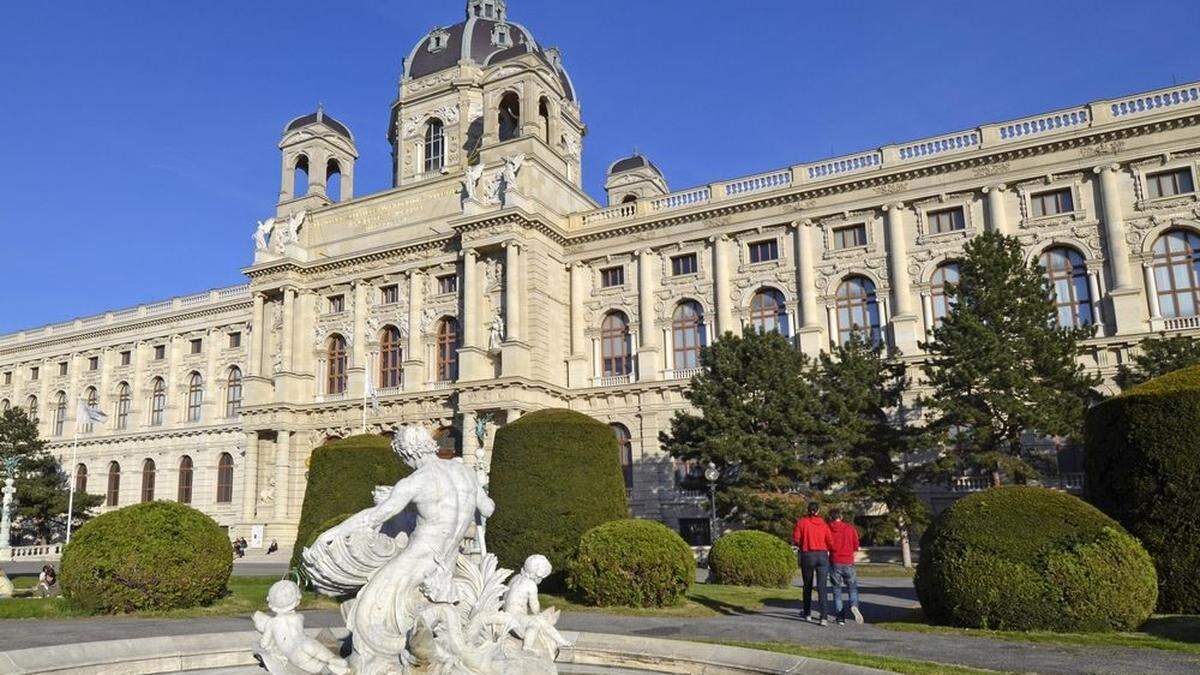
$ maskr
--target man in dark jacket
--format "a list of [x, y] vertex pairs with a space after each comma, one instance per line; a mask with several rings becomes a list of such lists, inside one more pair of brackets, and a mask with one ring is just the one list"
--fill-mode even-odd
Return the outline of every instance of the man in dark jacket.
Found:
[[798, 546], [803, 582], [803, 615], [806, 621], [812, 622], [811, 609], [811, 596], [815, 579], [817, 587], [820, 613], [819, 624], [823, 626], [828, 625], [827, 584], [830, 567], [830, 552], [832, 548], [832, 533], [827, 523], [819, 515], [820, 508], [818, 502], [810, 502], [807, 506], [807, 515], [796, 522], [793, 533], [793, 543]]

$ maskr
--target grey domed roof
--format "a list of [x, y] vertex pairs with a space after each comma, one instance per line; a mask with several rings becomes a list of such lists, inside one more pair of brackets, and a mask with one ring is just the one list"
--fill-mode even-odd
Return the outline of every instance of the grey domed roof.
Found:
[[318, 111], [294, 119], [286, 125], [284, 132], [286, 134], [294, 130], [317, 123], [322, 123], [329, 127], [336, 133], [353, 142], [353, 135], [347, 127], [337, 120], [325, 113], [322, 107], [318, 107]]
[[[567, 98], [575, 101], [575, 92], [569, 77], [557, 59], [552, 59], [524, 26], [510, 21], [499, 21], [470, 16], [467, 20], [446, 28], [436, 28], [428, 33], [417, 43], [404, 64], [404, 79], [415, 79], [455, 67], [462, 60], [470, 60], [482, 66], [486, 66], [512, 59], [524, 54], [534, 54], [557, 72]], [[493, 45], [493, 34], [497, 26], [506, 26], [509, 30], [509, 45]], [[436, 35], [441, 43], [436, 49], [430, 50]]]
[[617, 174], [636, 170], [642, 168], [648, 168], [655, 172], [658, 176], [663, 177], [663, 174], [660, 169], [644, 156], [636, 152], [632, 155], [618, 160], [609, 167], [607, 175], [611, 176]]

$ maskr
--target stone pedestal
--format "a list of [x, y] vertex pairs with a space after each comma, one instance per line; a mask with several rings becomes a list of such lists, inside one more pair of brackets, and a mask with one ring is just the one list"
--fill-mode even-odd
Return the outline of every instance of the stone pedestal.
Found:
[[1115, 330], [1118, 335], [1127, 335], [1140, 333], [1146, 331], [1146, 323], [1143, 319], [1146, 303], [1141, 289], [1131, 287], [1123, 289], [1115, 289], [1109, 292], [1111, 307], [1108, 316], [1114, 317]]
[[483, 379], [490, 379], [493, 375], [494, 370], [489, 361], [487, 351], [477, 346], [463, 346], [458, 351], [459, 381], [473, 381]]
[[638, 381], [655, 381], [660, 379], [659, 368], [660, 358], [659, 348], [656, 346], [647, 347], [643, 346], [636, 355], [637, 361], [637, 377]]
[[891, 323], [893, 336], [893, 345], [903, 355], [912, 355], [918, 353], [917, 335], [919, 320], [917, 316], [909, 314], [892, 317]]
[[824, 338], [820, 327], [814, 326], [806, 326], [800, 328], [797, 333], [798, 346], [803, 353], [809, 356], [816, 357], [825, 347], [827, 343]]
[[512, 377], [517, 376], [526, 377], [530, 376], [531, 347], [528, 343], [518, 340], [508, 340], [502, 343], [501, 360], [501, 373], [503, 377]]
[[577, 354], [567, 358], [567, 366], [568, 386], [574, 388], [591, 386], [590, 380], [592, 376], [591, 367], [587, 354]]

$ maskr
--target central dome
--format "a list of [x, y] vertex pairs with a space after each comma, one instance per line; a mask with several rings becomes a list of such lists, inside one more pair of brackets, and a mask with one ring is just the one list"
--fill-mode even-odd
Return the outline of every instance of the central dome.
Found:
[[557, 72], [568, 99], [575, 100], [574, 89], [555, 49], [544, 50], [524, 26], [507, 20], [505, 0], [470, 0], [467, 7], [467, 19], [452, 26], [435, 28], [420, 39], [404, 62], [404, 80], [416, 79], [455, 67], [463, 59], [485, 67], [527, 54], [534, 54]]

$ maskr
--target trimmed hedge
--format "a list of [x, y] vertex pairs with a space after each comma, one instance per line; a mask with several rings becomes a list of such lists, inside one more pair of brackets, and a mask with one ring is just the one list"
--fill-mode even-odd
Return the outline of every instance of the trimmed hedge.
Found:
[[498, 430], [495, 437], [488, 492], [496, 504], [495, 514], [487, 520], [487, 544], [504, 568], [520, 569], [526, 557], [537, 552], [546, 556], [555, 571], [542, 587], [553, 590], [561, 588], [563, 574], [584, 533], [602, 523], [628, 517], [627, 499], [615, 436], [610, 427], [581, 413], [560, 409], [548, 409], [528, 414]]
[[300, 567], [302, 548], [313, 541], [318, 534], [328, 528], [327, 524], [333, 518], [355, 513], [374, 506], [373, 493], [376, 486], [393, 484], [412, 473], [412, 469], [403, 463], [391, 448], [391, 439], [378, 435], [359, 435], [329, 442], [314, 450], [309, 465], [307, 483], [296, 539], [290, 564], [292, 568]]
[[581, 538], [577, 554], [570, 564], [568, 582], [571, 590], [589, 605], [601, 606], [658, 607], [676, 605], [682, 600], [694, 577], [695, 564], [691, 549], [676, 532], [655, 521], [627, 519], [605, 523], [590, 530]]
[[1152, 561], [1139, 542], [1098, 509], [1072, 495], [1043, 488], [1013, 486], [988, 490], [963, 498], [942, 513], [922, 538], [921, 557], [914, 582], [925, 615], [934, 622], [976, 628], [1023, 630], [1086, 631], [1134, 630], [1147, 620], [1154, 610], [1158, 586]]
[[72, 606], [89, 612], [110, 613], [186, 608], [210, 604], [225, 595], [232, 568], [232, 546], [228, 538], [212, 518], [188, 506], [166, 501], [137, 504], [101, 515], [83, 525], [65, 548], [61, 565], [61, 584], [64, 595]]
[[791, 547], [776, 536], [762, 531], [745, 530], [730, 533], [720, 537], [712, 546], [708, 559], [709, 569], [715, 583], [742, 586], [756, 586], [782, 588], [790, 586], [797, 567], [795, 555]]
[[1159, 579], [1159, 611], [1166, 613], [1200, 613], [1200, 441], [1196, 440], [1200, 422], [1200, 367], [1191, 367], [1153, 379], [1090, 408], [1086, 422], [1086, 498], [1138, 537], [1154, 559]]

